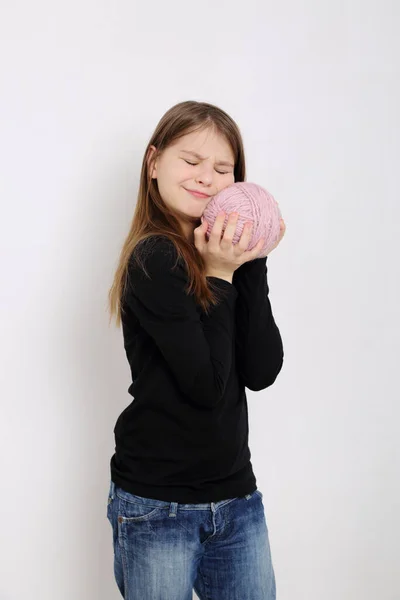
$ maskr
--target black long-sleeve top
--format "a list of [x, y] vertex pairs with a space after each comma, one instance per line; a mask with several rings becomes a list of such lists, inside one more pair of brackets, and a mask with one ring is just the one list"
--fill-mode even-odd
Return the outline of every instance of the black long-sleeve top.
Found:
[[114, 428], [116, 450], [110, 462], [112, 480], [128, 492], [150, 498], [183, 503], [198, 503], [222, 500], [251, 493], [257, 488], [248, 443], [248, 411], [245, 387], [256, 392], [271, 386], [282, 368], [284, 354], [281, 336], [272, 314], [267, 281], [267, 258], [259, 258], [243, 264], [234, 273], [232, 283], [217, 277], [207, 277], [208, 281], [221, 299], [208, 315], [185, 290], [188, 280], [182, 261], [178, 260], [173, 242], [162, 236], [157, 236], [148, 254], [142, 254], [149, 279], [131, 255], [128, 271], [128, 283], [123, 299], [122, 325], [125, 349], [133, 380], [128, 389], [134, 400], [120, 413]]

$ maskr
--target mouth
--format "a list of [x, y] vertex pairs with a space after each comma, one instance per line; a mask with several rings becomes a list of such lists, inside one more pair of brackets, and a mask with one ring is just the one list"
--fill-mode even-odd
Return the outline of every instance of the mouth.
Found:
[[184, 188], [188, 192], [195, 197], [204, 199], [212, 197], [208, 194], [206, 194], [201, 192], [197, 192], [197, 191]]

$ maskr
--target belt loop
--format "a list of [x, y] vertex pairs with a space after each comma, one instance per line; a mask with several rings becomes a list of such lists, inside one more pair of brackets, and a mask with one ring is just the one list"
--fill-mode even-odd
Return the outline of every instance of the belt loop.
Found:
[[249, 500], [251, 498], [251, 494], [246, 494], [245, 496], [246, 500]]
[[171, 502], [170, 504], [169, 517], [176, 517], [177, 513], [178, 503], [176, 502]]

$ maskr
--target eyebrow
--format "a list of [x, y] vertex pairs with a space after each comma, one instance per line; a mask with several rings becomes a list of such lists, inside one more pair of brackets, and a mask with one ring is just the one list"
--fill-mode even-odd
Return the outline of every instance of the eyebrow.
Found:
[[[182, 148], [181, 152], [184, 152], [190, 154], [194, 156], [200, 160], [204, 160], [206, 158], [193, 151], [183, 150]], [[234, 166], [231, 162], [225, 161], [217, 161], [217, 164], [227, 166], [234, 168]]]

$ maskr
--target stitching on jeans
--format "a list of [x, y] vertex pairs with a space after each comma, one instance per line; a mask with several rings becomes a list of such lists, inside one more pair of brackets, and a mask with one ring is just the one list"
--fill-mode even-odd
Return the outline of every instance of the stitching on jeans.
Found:
[[120, 551], [122, 562], [122, 567], [124, 583], [124, 599], [129, 600], [129, 584], [128, 586], [129, 578], [129, 574], [128, 561], [127, 557], [125, 553], [125, 548], [124, 539], [122, 533], [122, 527], [123, 523], [119, 521], [119, 516], [117, 513], [117, 522], [118, 532], [117, 530], [118, 535], [117, 535]]

